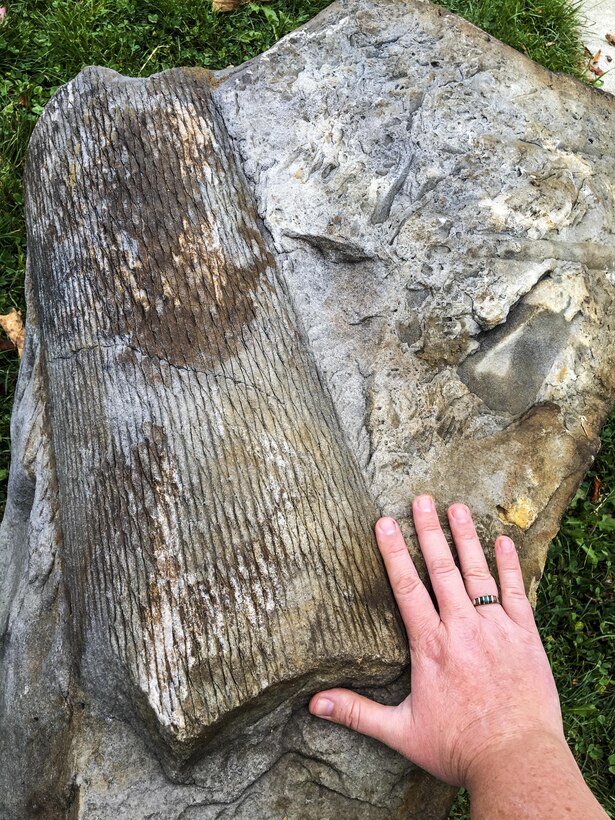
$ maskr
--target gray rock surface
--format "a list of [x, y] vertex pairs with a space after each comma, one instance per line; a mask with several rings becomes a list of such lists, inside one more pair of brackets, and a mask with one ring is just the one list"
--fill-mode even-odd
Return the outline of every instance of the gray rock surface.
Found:
[[180, 68], [142, 81], [103, 69], [86, 69], [48, 104], [32, 138], [26, 179], [29, 240], [27, 343], [15, 403], [9, 500], [0, 535], [0, 817], [82, 818], [445, 818], [453, 792], [375, 742], [308, 716], [307, 698], [322, 685], [351, 685], [388, 703], [406, 692], [406, 649], [370, 530], [378, 513], [397, 516], [415, 552], [409, 497], [430, 490], [441, 507], [461, 498], [471, 505], [486, 548], [504, 531], [520, 546], [528, 589], [533, 595], [561, 516], [596, 451], [600, 427], [613, 404], [614, 298], [613, 98], [553, 74], [430, 3], [355, 0], [337, 3], [263, 55], [224, 73]]

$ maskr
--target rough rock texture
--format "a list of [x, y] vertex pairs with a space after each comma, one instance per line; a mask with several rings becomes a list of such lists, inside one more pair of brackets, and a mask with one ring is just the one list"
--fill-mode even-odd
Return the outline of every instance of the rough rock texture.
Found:
[[615, 100], [554, 75], [427, 2], [340, 2], [251, 62], [220, 73], [181, 68], [140, 81], [102, 69], [86, 69], [51, 100], [33, 135], [26, 178], [29, 243], [27, 338], [15, 407], [9, 501], [0, 536], [0, 818], [65, 818], [445, 818], [453, 793], [381, 745], [308, 716], [306, 699], [322, 685], [351, 684], [384, 701], [397, 702], [407, 686], [405, 645], [370, 529], [381, 512], [398, 516], [412, 544], [409, 497], [428, 489], [442, 506], [462, 498], [473, 508], [486, 546], [502, 531], [513, 536], [521, 550], [528, 589], [533, 593], [560, 516], [593, 456], [615, 389], [610, 363], [615, 348], [613, 242]]

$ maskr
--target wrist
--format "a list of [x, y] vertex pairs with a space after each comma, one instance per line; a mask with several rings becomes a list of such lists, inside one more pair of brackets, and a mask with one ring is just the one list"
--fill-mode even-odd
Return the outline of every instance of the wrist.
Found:
[[538, 820], [550, 820], [554, 817], [567, 816], [582, 817], [586, 820], [603, 820], [608, 817], [588, 788], [562, 734], [545, 730], [532, 730], [522, 735], [506, 738], [477, 755], [468, 769], [466, 784], [470, 794], [472, 817], [476, 820], [517, 817]]
[[493, 780], [494, 774], [512, 769], [517, 771], [527, 768], [535, 769], [537, 765], [555, 765], [560, 769], [569, 769], [581, 776], [576, 763], [563, 734], [541, 729], [532, 729], [519, 734], [509, 735], [494, 742], [476, 754], [467, 769], [466, 780], [466, 787], [470, 793]]

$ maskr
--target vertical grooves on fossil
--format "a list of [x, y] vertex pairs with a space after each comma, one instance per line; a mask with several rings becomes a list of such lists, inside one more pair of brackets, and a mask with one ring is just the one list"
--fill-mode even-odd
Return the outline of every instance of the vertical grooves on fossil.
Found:
[[216, 724], [278, 682], [312, 675], [319, 680], [333, 663], [347, 658], [347, 669], [373, 673], [403, 661], [399, 628], [390, 613], [391, 599], [375, 554], [371, 530], [374, 508], [296, 322], [273, 255], [261, 231], [251, 192], [210, 100], [208, 86], [187, 72], [172, 72], [140, 82], [93, 70], [60, 91], [41, 119], [31, 145], [27, 179], [30, 251], [44, 346], [69, 584], [85, 647], [96, 646], [148, 705], [171, 740], [190, 744]]

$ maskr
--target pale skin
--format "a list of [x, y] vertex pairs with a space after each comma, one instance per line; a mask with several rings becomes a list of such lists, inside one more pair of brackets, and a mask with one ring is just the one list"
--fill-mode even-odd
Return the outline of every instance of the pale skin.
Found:
[[[398, 525], [392, 518], [381, 518], [376, 525], [376, 538], [409, 639], [411, 660], [411, 694], [397, 706], [382, 705], [346, 689], [332, 689], [318, 693], [309, 701], [311, 713], [340, 724], [382, 741], [446, 783], [468, 788], [473, 818], [531, 818], [537, 820], [560, 818], [603, 819], [607, 816], [586, 785], [565, 740], [557, 690], [525, 591], [517, 552], [511, 539], [501, 536], [494, 543], [500, 590], [491, 574], [467, 506], [457, 503], [448, 508], [448, 519], [460, 562], [458, 570], [439, 522], [433, 499], [425, 494], [414, 499], [412, 509], [417, 535], [437, 601], [437, 609], [415, 568]], [[472, 598], [499, 594], [500, 603], [474, 607]]]

